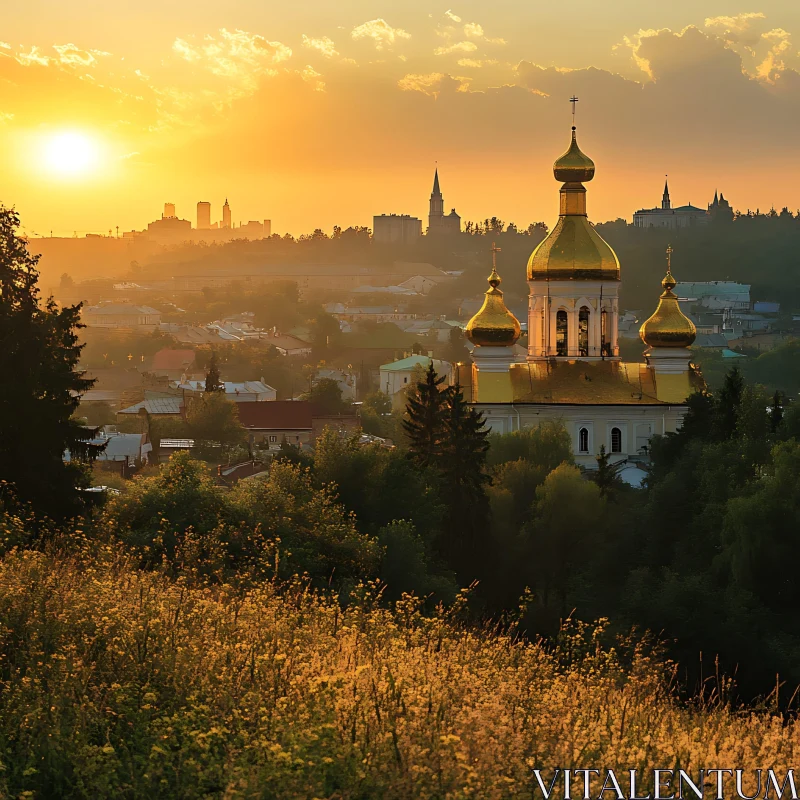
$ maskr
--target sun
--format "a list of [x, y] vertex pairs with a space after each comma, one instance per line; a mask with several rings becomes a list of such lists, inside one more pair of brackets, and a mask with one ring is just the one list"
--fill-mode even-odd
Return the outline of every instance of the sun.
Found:
[[49, 137], [45, 142], [44, 146], [43, 161], [48, 171], [64, 176], [79, 176], [91, 172], [98, 162], [98, 148], [95, 142], [87, 135], [77, 132], [63, 132]]

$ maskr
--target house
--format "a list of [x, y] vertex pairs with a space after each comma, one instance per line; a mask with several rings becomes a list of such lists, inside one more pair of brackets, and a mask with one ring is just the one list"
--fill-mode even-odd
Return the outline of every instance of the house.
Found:
[[248, 432], [251, 444], [264, 446], [278, 450], [284, 438], [291, 445], [302, 447], [309, 447], [312, 441], [313, 415], [312, 404], [306, 401], [276, 401], [268, 403], [243, 403], [239, 408], [239, 421]]
[[149, 371], [152, 375], [166, 377], [171, 381], [179, 380], [189, 372], [195, 361], [195, 351], [188, 349], [165, 349], [157, 351], [153, 357]]
[[[147, 459], [152, 451], [152, 446], [146, 433], [119, 433], [115, 431], [106, 432], [104, 429], [98, 436], [90, 440], [90, 444], [104, 447], [95, 458], [97, 462], [103, 464], [114, 465], [123, 477], [127, 476], [139, 464]], [[70, 455], [67, 450], [63, 460], [70, 461]]]
[[81, 313], [81, 322], [90, 328], [131, 328], [140, 331], [150, 331], [158, 329], [161, 321], [161, 315], [159, 311], [147, 306], [141, 306], [123, 303], [106, 303], [84, 308]]
[[274, 401], [267, 403], [244, 403], [239, 406], [239, 416], [241, 424], [248, 432], [251, 445], [258, 445], [274, 450], [279, 449], [284, 437], [289, 445], [308, 449], [326, 427], [333, 427], [344, 433], [354, 432], [359, 426], [358, 418], [354, 415], [327, 415], [319, 412], [313, 403], [306, 401]]
[[432, 364], [438, 375], [446, 377], [446, 384], [450, 382], [452, 367], [449, 362], [433, 359], [429, 356], [413, 355], [380, 367], [380, 381], [379, 390], [393, 398], [414, 383], [415, 377], [420, 370], [425, 371]]
[[[277, 394], [276, 390], [262, 381], [255, 381], [233, 382], [225, 381], [223, 383], [226, 399], [239, 403], [272, 401], [276, 400]], [[205, 380], [186, 380], [173, 383], [175, 389], [184, 391], [188, 394], [201, 394], [205, 392]]]
[[275, 333], [263, 336], [260, 341], [264, 342], [277, 348], [280, 353], [285, 356], [304, 356], [311, 355], [312, 349], [311, 345], [307, 342], [295, 336], [287, 334]]
[[117, 420], [120, 421], [137, 417], [138, 415], [146, 413], [152, 417], [161, 418], [181, 418], [183, 411], [183, 398], [178, 396], [173, 397], [166, 397], [146, 399], [127, 408], [121, 410], [117, 412]]

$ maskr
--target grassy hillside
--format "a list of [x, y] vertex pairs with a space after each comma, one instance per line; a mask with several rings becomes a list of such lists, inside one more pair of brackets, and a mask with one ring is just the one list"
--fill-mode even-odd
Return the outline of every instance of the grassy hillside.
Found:
[[201, 586], [132, 568], [120, 551], [111, 548], [76, 555], [11, 552], [0, 564], [0, 791], [2, 797], [519, 798], [532, 796], [532, 767], [717, 767], [786, 767], [800, 758], [800, 728], [768, 714], [735, 713], [721, 704], [682, 706], [671, 693], [672, 668], [638, 647], [601, 648], [601, 629], [567, 631], [555, 650], [516, 641], [512, 635], [462, 626], [457, 609], [423, 618], [412, 600], [401, 601], [392, 611], [378, 605], [372, 587], [346, 608], [296, 585], [242, 589], [229, 585]]

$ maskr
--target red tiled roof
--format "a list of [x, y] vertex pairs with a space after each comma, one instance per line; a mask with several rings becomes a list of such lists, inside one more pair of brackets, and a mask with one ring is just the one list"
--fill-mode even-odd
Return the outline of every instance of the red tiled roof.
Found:
[[267, 430], [312, 430], [313, 405], [306, 401], [268, 401], [265, 402], [238, 403], [239, 418], [241, 423], [246, 429]]
[[181, 370], [191, 365], [195, 359], [195, 354], [193, 350], [187, 349], [163, 349], [154, 354], [151, 369], [158, 370]]

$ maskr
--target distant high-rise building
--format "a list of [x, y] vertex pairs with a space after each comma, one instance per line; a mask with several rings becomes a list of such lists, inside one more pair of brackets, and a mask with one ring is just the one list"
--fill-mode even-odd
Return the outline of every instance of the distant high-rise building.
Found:
[[174, 203], [168, 202], [164, 204], [164, 212], [162, 218], [166, 219], [175, 218], [176, 216], [176, 208]]
[[448, 215], [444, 215], [444, 210], [443, 197], [439, 186], [438, 167], [435, 172], [433, 190], [430, 199], [428, 234], [448, 234], [460, 232], [460, 227], [461, 219], [454, 208]]
[[271, 234], [271, 220], [263, 220], [263, 234], [264, 238], [268, 238]]
[[725, 199], [723, 194], [715, 192], [714, 199], [707, 209], [713, 222], [728, 222], [732, 221], [734, 217], [734, 213], [728, 201]]
[[223, 206], [222, 211], [222, 228], [232, 228], [231, 218], [231, 210], [227, 198]]
[[394, 243], [409, 244], [419, 239], [422, 232], [422, 223], [420, 219], [409, 215], [386, 214], [373, 216], [373, 241], [381, 243]]
[[197, 205], [197, 223], [196, 225], [197, 229], [210, 229], [211, 225], [211, 206], [210, 202], [200, 201]]

